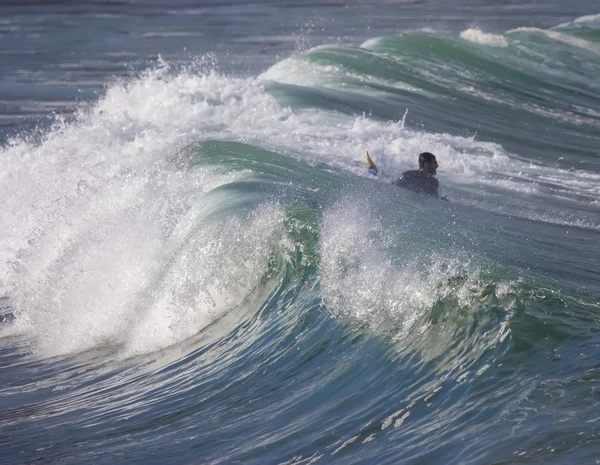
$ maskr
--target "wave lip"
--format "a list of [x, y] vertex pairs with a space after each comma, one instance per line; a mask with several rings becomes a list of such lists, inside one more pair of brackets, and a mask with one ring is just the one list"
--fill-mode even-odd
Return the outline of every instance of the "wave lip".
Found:
[[565, 22], [557, 26], [556, 29], [560, 29], [569, 27], [575, 25], [595, 25], [597, 22], [600, 26], [600, 13], [596, 14], [593, 14], [581, 16], [572, 21]]
[[554, 30], [545, 29], [534, 27], [521, 27], [507, 31], [507, 34], [516, 33], [530, 33], [544, 35], [551, 39], [579, 48], [595, 53], [600, 53], [600, 46], [594, 44], [586, 40]]
[[573, 21], [575, 23], [586, 23], [599, 22], [600, 20], [600, 12], [599, 14], [587, 15], [582, 16], [578, 18]]
[[502, 35], [484, 32], [477, 28], [469, 28], [469, 29], [462, 31], [459, 36], [463, 39], [474, 43], [496, 47], [501, 47], [503, 48], [509, 46], [509, 41]]

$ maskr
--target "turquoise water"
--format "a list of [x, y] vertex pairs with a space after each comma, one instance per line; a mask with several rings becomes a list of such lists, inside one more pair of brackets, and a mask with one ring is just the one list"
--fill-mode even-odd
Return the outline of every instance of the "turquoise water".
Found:
[[[189, 5], [126, 2], [118, 4], [4, 6], [0, 27], [3, 43], [0, 79], [2, 240], [0, 250], [0, 463], [34, 463], [328, 463], [485, 464], [518, 463], [594, 464], [599, 461], [600, 259], [600, 153], [600, 17], [592, 4], [377, 4], [285, 3]], [[436, 153], [442, 202], [394, 187], [389, 182], [414, 165], [421, 150]], [[382, 176], [366, 175], [365, 150], [375, 159]]]

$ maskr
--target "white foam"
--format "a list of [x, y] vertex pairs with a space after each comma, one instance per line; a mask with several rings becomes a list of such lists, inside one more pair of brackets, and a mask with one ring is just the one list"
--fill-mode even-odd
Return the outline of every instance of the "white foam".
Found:
[[[233, 176], [202, 176], [187, 171], [187, 160], [180, 159], [179, 148], [203, 137], [218, 137], [228, 130], [226, 123], [248, 113], [248, 107], [276, 119], [282, 111], [255, 81], [228, 79], [209, 73], [199, 76], [189, 72], [171, 75], [166, 67], [161, 67], [125, 84], [114, 84], [89, 112], [81, 112], [72, 123], [59, 122], [37, 143], [15, 139], [2, 151], [3, 169], [0, 173], [2, 210], [0, 216], [3, 223], [0, 276], [3, 294], [9, 296], [18, 313], [17, 326], [29, 332], [38, 341], [41, 355], [53, 355], [83, 350], [105, 344], [124, 343], [144, 319], [140, 301], [148, 303], [149, 290], [154, 288], [172, 254], [165, 245], [178, 221], [206, 191], [231, 180]], [[142, 341], [138, 335], [130, 344], [132, 351], [150, 350], [189, 335], [187, 329], [200, 330], [200, 321], [209, 322], [219, 314], [212, 309], [197, 308], [196, 326], [182, 324], [186, 331], [174, 329], [169, 315], [162, 320], [169, 335], [156, 331]], [[253, 116], [246, 116], [246, 128]]]
[[489, 33], [484, 32], [479, 29], [475, 28], [469, 28], [469, 29], [462, 31], [459, 36], [463, 39], [474, 43], [496, 47], [507, 47], [509, 43], [508, 39], [501, 35]]
[[409, 250], [403, 253], [401, 262], [390, 261], [390, 254], [385, 252], [386, 245], [393, 243], [394, 239], [387, 236], [383, 226], [367, 212], [371, 209], [353, 199], [340, 202], [325, 212], [322, 227], [320, 249], [320, 278], [323, 301], [334, 316], [356, 320], [373, 328], [392, 330], [396, 341], [406, 337], [418, 321], [432, 309], [433, 305], [447, 290], [446, 281], [458, 273], [469, 277], [462, 287], [453, 291], [459, 302], [465, 306], [471, 295], [468, 291], [479, 272], [464, 259], [442, 257], [410, 256]]
[[514, 33], [531, 33], [544, 35], [551, 39], [576, 47], [596, 53], [600, 53], [600, 46], [580, 38], [575, 37], [555, 30], [550, 30], [533, 27], [521, 27], [507, 31], [507, 34]]

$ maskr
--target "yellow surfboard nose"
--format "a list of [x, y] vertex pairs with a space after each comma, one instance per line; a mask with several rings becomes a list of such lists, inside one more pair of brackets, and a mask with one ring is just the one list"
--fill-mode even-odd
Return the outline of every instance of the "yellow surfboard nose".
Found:
[[368, 151], [366, 151], [366, 161], [368, 168], [371, 168], [374, 164], [369, 155]]
[[366, 151], [366, 161], [369, 174], [376, 176], [378, 172], [378, 170], [375, 164], [370, 157], [368, 151]]

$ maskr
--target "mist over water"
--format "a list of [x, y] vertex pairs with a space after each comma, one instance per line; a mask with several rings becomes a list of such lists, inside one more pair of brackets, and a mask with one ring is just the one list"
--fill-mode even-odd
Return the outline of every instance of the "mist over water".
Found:
[[[311, 5], [139, 5], [5, 6], [0, 32], [8, 45], [1, 54], [0, 99], [2, 134], [0, 181], [0, 338], [2, 463], [446, 463], [595, 463], [598, 452], [597, 402], [600, 293], [599, 263], [600, 203], [599, 127], [600, 17], [590, 4], [578, 12], [560, 5], [378, 5]], [[440, 191], [450, 202], [424, 197], [389, 184], [405, 170], [416, 168], [416, 156], [426, 150], [438, 156]], [[364, 159], [367, 149], [381, 170], [378, 178], [367, 175]], [[96, 38], [80, 42], [86, 29]]]

